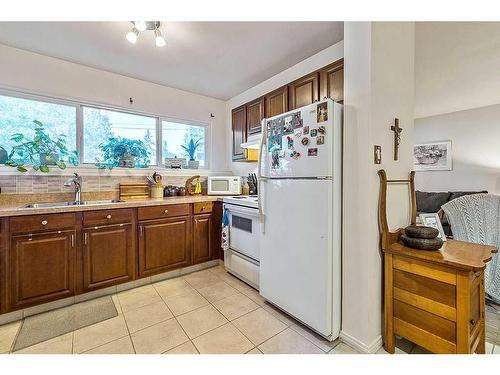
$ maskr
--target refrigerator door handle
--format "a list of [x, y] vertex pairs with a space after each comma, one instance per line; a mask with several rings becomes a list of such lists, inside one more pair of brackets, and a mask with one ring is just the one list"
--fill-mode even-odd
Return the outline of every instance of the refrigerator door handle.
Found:
[[262, 135], [260, 141], [259, 150], [259, 154], [257, 166], [257, 176], [258, 180], [263, 179], [261, 170], [262, 166], [262, 151], [266, 142], [267, 136], [266, 131], [266, 127], [265, 125], [266, 121], [264, 118], [261, 123], [261, 133]]
[[261, 225], [261, 230], [263, 234], [265, 231], [265, 215], [263, 210], [262, 201], [262, 194], [263, 196], [262, 186], [261, 182], [267, 180], [267, 178], [263, 177], [261, 172], [262, 164], [262, 153], [265, 144], [267, 148], [266, 139], [267, 141], [267, 134], [266, 121], [264, 118], [261, 123], [261, 134], [262, 134], [260, 142], [258, 163], [257, 170], [257, 178], [258, 204], [258, 208]]

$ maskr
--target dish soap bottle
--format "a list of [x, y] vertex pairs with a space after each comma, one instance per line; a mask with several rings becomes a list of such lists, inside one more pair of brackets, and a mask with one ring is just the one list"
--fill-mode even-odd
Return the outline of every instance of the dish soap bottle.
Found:
[[243, 178], [242, 193], [242, 195], [249, 195], [250, 193], [250, 187], [246, 178]]

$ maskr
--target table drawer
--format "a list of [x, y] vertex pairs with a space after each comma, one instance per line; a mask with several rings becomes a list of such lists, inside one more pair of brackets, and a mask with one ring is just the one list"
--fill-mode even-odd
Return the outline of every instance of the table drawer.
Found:
[[148, 207], [142, 207], [138, 209], [138, 220], [144, 220], [165, 218], [179, 216], [189, 215], [190, 211], [190, 204], [177, 204], [175, 205], [167, 205]]
[[106, 210], [92, 211], [84, 212], [83, 217], [83, 222], [84, 226], [93, 226], [113, 224], [124, 223], [128, 223], [132, 221], [133, 217], [133, 209], [112, 209], [110, 210]]
[[46, 214], [14, 217], [10, 218], [10, 233], [28, 233], [37, 231], [56, 230], [67, 228], [74, 228], [77, 223], [76, 213], [64, 213], [60, 214]]
[[198, 202], [193, 204], [193, 212], [194, 214], [198, 214], [211, 213], [213, 209], [213, 202]]

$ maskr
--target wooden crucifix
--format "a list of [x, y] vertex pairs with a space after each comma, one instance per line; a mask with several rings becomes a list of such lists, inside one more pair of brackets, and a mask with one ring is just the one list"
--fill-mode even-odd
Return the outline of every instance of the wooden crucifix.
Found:
[[395, 117], [394, 123], [395, 124], [391, 126], [391, 131], [395, 132], [394, 133], [394, 160], [398, 160], [399, 149], [401, 138], [401, 133], [403, 130], [399, 125], [399, 119]]

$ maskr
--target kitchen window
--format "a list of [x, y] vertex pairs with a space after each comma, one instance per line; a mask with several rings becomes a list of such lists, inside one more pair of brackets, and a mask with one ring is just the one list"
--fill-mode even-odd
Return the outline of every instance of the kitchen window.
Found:
[[[157, 165], [156, 150], [156, 118], [123, 112], [91, 107], [83, 107], [83, 163], [89, 163], [104, 162], [102, 148], [112, 142], [121, 141], [130, 144], [134, 141], [140, 141], [147, 153], [147, 162], [140, 162], [139, 166]], [[140, 146], [140, 143], [134, 143]]]
[[7, 156], [16, 142], [11, 139], [15, 134], [22, 134], [25, 139], [32, 139], [35, 133], [34, 129], [39, 126], [34, 123], [35, 120], [43, 124], [44, 131], [54, 140], [60, 137], [64, 138], [69, 151], [73, 151], [77, 149], [76, 135], [77, 121], [77, 106], [38, 100], [33, 100], [27, 97], [23, 97], [0, 95], [0, 163], [5, 163]]
[[69, 152], [77, 151], [81, 163], [88, 167], [98, 164], [106, 164], [103, 148], [112, 138], [114, 142], [129, 142], [147, 151], [147, 163], [138, 158], [125, 166], [143, 167], [164, 165], [167, 158], [185, 158], [184, 168], [192, 165], [189, 161], [191, 154], [198, 163], [200, 168], [208, 168], [209, 135], [210, 131], [208, 123], [172, 119], [158, 115], [139, 112], [131, 112], [113, 107], [102, 106], [96, 103], [87, 103], [32, 94], [21, 93], [0, 89], [0, 164], [4, 164], [9, 154], [16, 142], [11, 139], [15, 134], [23, 134], [24, 137], [33, 138], [36, 120], [43, 124], [44, 131], [54, 140], [60, 137], [64, 137]]
[[187, 161], [193, 156], [195, 161], [199, 161], [199, 167], [203, 168], [207, 168], [206, 147], [207, 131], [208, 129], [206, 124], [195, 123], [191, 122], [181, 122], [174, 120], [162, 120], [162, 155], [163, 159], [170, 158], [186, 158]]

